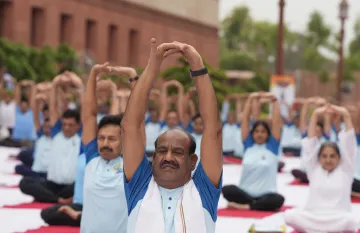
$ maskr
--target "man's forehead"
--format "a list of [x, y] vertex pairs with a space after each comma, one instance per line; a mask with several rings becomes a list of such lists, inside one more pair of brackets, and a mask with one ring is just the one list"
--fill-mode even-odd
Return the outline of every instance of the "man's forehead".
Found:
[[188, 144], [188, 137], [186, 133], [179, 130], [170, 130], [166, 132], [159, 137], [158, 142], [160, 144], [169, 144], [167, 143], [174, 144], [184, 144], [184, 145]]
[[111, 135], [118, 136], [120, 134], [121, 130], [120, 126], [110, 125], [106, 125], [99, 129], [98, 134], [101, 135]]

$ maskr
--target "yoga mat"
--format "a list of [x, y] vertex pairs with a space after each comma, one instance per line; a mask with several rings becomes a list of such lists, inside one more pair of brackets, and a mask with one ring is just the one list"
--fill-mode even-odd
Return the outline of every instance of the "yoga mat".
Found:
[[36, 230], [31, 230], [24, 232], [27, 233], [79, 233], [80, 231], [80, 227], [76, 227], [60, 226], [48, 226], [46, 227], [42, 227]]
[[[232, 217], [251, 218], [258, 218], [256, 219], [267, 217], [272, 215], [278, 213], [278, 212], [266, 211], [262, 211], [246, 210], [242, 210], [231, 208], [226, 208], [222, 209], [219, 209], [218, 212], [218, 216], [221, 217]], [[280, 212], [282, 212], [288, 209], [290, 209], [293, 207], [284, 206], [280, 209], [279, 213]]]
[[230, 164], [235, 164], [240, 165], [242, 164], [242, 160], [241, 158], [229, 157], [224, 157], [223, 161], [225, 162], [223, 163]]
[[352, 204], [353, 203], [360, 203], [360, 198], [358, 197], [351, 197]]
[[31, 209], [42, 209], [50, 207], [54, 205], [56, 205], [56, 203], [43, 203], [37, 202], [33, 202], [31, 203], [27, 203], [21, 204], [10, 206], [5, 205], [4, 208], [14, 208]]
[[309, 184], [299, 182], [298, 180], [294, 180], [288, 184], [291, 185], [304, 186], [308, 186]]

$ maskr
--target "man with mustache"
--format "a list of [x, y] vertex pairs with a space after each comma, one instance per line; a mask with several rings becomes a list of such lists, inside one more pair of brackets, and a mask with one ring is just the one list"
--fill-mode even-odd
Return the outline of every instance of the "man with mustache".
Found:
[[[222, 183], [221, 179], [223, 162], [222, 155], [222, 133], [218, 110], [217, 101], [211, 81], [200, 55], [192, 46], [177, 42], [162, 44], [156, 48], [156, 40], [152, 38], [150, 56], [147, 67], [142, 74], [132, 92], [121, 124], [122, 150], [124, 162], [125, 190], [129, 214], [127, 233], [162, 232], [168, 233], [179, 232], [196, 233], [215, 232], [215, 224], [217, 217], [217, 209]], [[202, 117], [204, 128], [201, 146], [201, 161], [193, 175], [190, 174], [195, 169], [198, 157], [195, 153], [196, 145], [194, 138], [189, 134], [181, 129], [171, 129], [159, 136], [155, 143], [155, 151], [151, 165], [144, 154], [144, 143], [140, 140], [142, 133], [141, 125], [147, 108], [148, 97], [154, 80], [158, 76], [163, 59], [175, 53], [181, 53], [191, 66], [191, 75], [195, 80], [199, 98], [200, 113]]]
[[85, 151], [87, 163], [84, 182], [84, 193], [83, 208], [81, 218], [81, 233], [98, 233], [102, 232], [111, 233], [119, 233], [126, 232], [127, 220], [127, 208], [123, 182], [123, 160], [121, 156], [121, 141], [120, 134], [121, 130], [120, 125], [123, 116], [119, 114], [120, 108], [113, 108], [109, 115], [102, 118], [97, 125], [97, 83], [102, 82], [106, 84], [108, 90], [113, 94], [112, 101], [117, 101], [116, 91], [116, 87], [111, 81], [107, 80], [97, 81], [97, 77], [102, 74], [116, 74], [129, 77], [129, 81], [136, 82], [137, 76], [135, 69], [124, 67], [110, 67], [107, 62], [105, 64], [93, 66], [87, 84], [87, 88], [84, 94], [84, 106], [82, 109], [84, 130], [82, 140], [85, 147]]

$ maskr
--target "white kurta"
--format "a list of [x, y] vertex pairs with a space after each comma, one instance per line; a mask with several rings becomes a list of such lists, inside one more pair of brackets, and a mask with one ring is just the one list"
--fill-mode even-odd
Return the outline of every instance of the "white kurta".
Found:
[[352, 214], [351, 209], [351, 190], [355, 168], [356, 153], [357, 147], [356, 139], [354, 129], [347, 131], [343, 131], [339, 133], [339, 144], [341, 156], [341, 160], [339, 165], [334, 171], [330, 173], [323, 169], [321, 165], [318, 161], [318, 152], [321, 144], [318, 138], [305, 138], [302, 143], [303, 157], [304, 163], [310, 183], [309, 198], [304, 208], [286, 211], [284, 216], [286, 224], [301, 232], [313, 233], [344, 232], [356, 232], [358, 224], [358, 217]]

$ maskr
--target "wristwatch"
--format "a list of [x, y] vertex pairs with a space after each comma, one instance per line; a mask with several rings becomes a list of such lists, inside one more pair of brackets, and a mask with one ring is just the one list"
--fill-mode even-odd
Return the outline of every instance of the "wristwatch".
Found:
[[140, 78], [137, 76], [133, 78], [129, 78], [128, 82], [129, 80], [129, 84], [130, 83], [138, 80]]
[[199, 70], [193, 71], [190, 69], [190, 73], [191, 77], [195, 77], [203, 75], [208, 74], [208, 71], [206, 67], [203, 68]]

